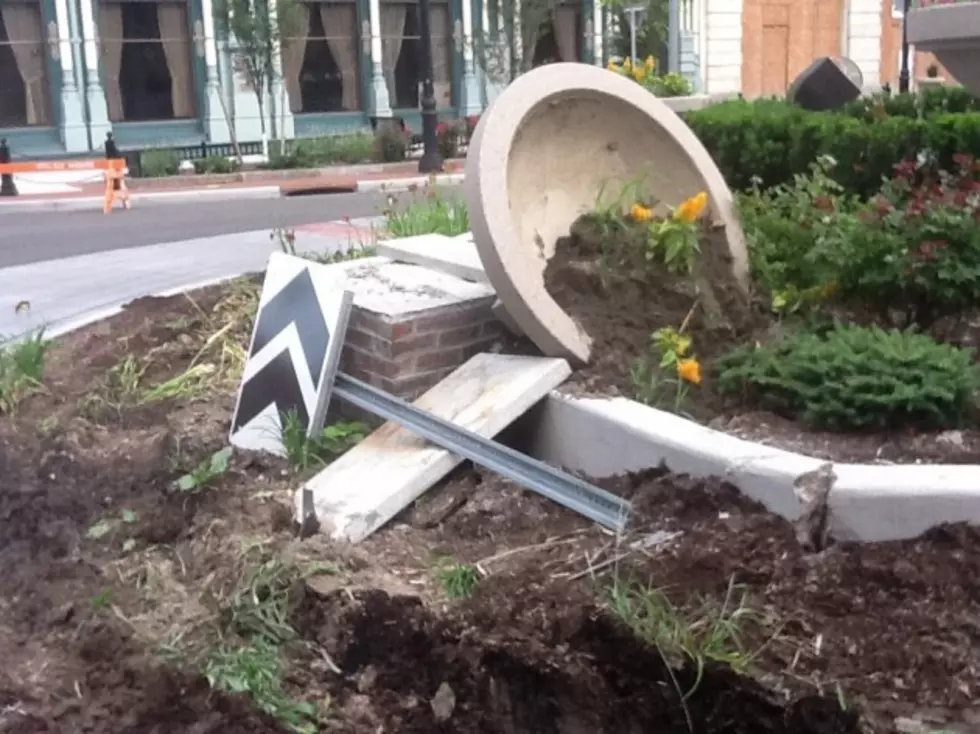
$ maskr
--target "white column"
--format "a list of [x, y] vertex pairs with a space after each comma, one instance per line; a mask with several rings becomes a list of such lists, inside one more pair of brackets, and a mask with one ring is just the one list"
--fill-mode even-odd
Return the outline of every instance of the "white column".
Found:
[[[273, 54], [273, 75], [271, 87], [269, 91], [274, 104], [266, 107], [270, 110], [275, 107], [276, 119], [271, 129], [275, 129], [282, 140], [289, 140], [295, 136], [293, 118], [282, 77], [282, 63], [281, 58], [282, 44], [280, 40], [278, 49], [279, 53]], [[272, 27], [276, 28], [278, 24], [277, 11], [275, 2], [268, 3], [270, 20]]]
[[477, 115], [482, 111], [482, 101], [475, 68], [473, 26], [472, 0], [462, 0], [463, 52], [462, 102], [459, 110], [464, 116]]
[[59, 100], [60, 112], [60, 133], [66, 152], [83, 152], [89, 149], [87, 132], [84, 116], [84, 107], [80, 96], [76, 77], [71, 37], [71, 26], [68, 0], [55, 0], [55, 13], [57, 29], [57, 45], [49, 50], [57, 53], [61, 71], [62, 81]]
[[371, 106], [373, 115], [380, 118], [389, 118], [393, 116], [389, 91], [385, 81], [382, 57], [381, 19], [380, 0], [369, 0], [369, 17], [371, 37], [370, 45], [371, 69]]
[[107, 104], [104, 91], [101, 85], [100, 66], [97, 41], [98, 33], [94, 19], [92, 3], [98, 0], [79, 0], [83, 42], [83, 59], [85, 78], [85, 97], [89, 112], [89, 125], [91, 150], [101, 150], [104, 145], [106, 133], [112, 129], [108, 118]]
[[226, 120], [222, 104], [218, 72], [217, 41], [215, 31], [213, 0], [200, 0], [203, 35], [202, 39], [206, 71], [205, 88], [205, 107], [203, 118], [208, 141], [212, 143], [228, 143], [231, 139], [228, 121]]
[[603, 66], [604, 52], [604, 35], [603, 12], [603, 5], [601, 0], [593, 0], [593, 63], [599, 66]]

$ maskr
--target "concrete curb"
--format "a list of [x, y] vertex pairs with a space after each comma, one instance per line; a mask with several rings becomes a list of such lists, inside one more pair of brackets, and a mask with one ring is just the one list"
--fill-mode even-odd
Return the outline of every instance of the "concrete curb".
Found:
[[[357, 192], [364, 192], [386, 191], [395, 193], [407, 191], [423, 187], [429, 184], [430, 176], [421, 175], [414, 177], [391, 179], [361, 180], [357, 182]], [[462, 183], [465, 177], [464, 173], [455, 173], [439, 174], [434, 177], [436, 185], [454, 185]]]
[[[627, 399], [575, 398], [553, 392], [544, 403], [535, 426], [529, 432], [532, 456], [592, 476], [606, 476], [654, 468], [663, 463], [673, 471], [700, 477], [719, 476], [774, 513], [794, 521], [804, 509], [793, 485], [799, 476], [828, 462], [814, 458], [748, 441]], [[980, 525], [980, 466], [928, 464], [879, 465], [832, 463], [837, 479], [829, 497], [832, 536], [841, 541], [874, 542], [915, 538], [937, 524], [963, 522]]]
[[[151, 205], [205, 200], [214, 201], [224, 201], [248, 199], [271, 199], [280, 197], [280, 186], [246, 187], [219, 187], [160, 192], [131, 193], [131, 199], [134, 205]], [[100, 195], [87, 197], [34, 199], [19, 201], [0, 201], [0, 212], [83, 211], [101, 209], [104, 199]]]

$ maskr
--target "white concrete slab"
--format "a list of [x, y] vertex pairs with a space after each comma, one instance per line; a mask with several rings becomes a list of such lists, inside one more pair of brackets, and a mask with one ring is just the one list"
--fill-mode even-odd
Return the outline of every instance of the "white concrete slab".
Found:
[[378, 255], [387, 257], [397, 262], [414, 264], [474, 282], [489, 283], [471, 234], [467, 233], [454, 237], [438, 234], [432, 234], [381, 241], [376, 247]]
[[[462, 462], [461, 458], [416, 436], [406, 429], [388, 422], [313, 478], [296, 493], [295, 503], [298, 521], [303, 522], [310, 500], [322, 531], [337, 539], [359, 542], [376, 531]], [[418, 399], [414, 406], [485, 437], [493, 437], [544, 397], [570, 374], [569, 364], [560, 359], [481, 354], [471, 359]]]

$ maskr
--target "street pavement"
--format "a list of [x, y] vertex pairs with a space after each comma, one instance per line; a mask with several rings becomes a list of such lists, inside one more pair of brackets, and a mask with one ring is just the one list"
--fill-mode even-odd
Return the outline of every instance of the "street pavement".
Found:
[[[138, 201], [129, 211], [119, 209], [108, 215], [103, 214], [100, 206], [88, 211], [0, 212], [0, 268], [91, 254], [235, 233], [265, 231], [265, 238], [273, 229], [354, 217], [365, 217], [379, 214], [384, 204], [384, 194], [379, 192], [281, 198], [167, 203], [161, 202], [142, 207]], [[7, 294], [0, 285], [0, 299]], [[114, 268], [111, 258], [104, 263]]]
[[[271, 252], [279, 250], [280, 246], [270, 235], [270, 228], [139, 247], [125, 246], [117, 249], [0, 268], [0, 340], [22, 336], [43, 326], [51, 337], [111, 315], [123, 304], [140, 297], [180, 292], [189, 287], [200, 286], [243, 274], [264, 271]], [[337, 252], [369, 244], [382, 221], [374, 217], [301, 226], [297, 227], [295, 248], [299, 252]], [[17, 309], [21, 301], [29, 304], [28, 309]]]

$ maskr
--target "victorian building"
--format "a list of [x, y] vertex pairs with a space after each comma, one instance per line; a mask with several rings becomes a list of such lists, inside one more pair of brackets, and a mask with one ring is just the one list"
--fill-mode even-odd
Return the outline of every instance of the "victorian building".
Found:
[[[212, 0], [0, 0], [0, 137], [6, 137], [17, 157], [72, 155], [101, 150], [107, 132], [112, 131], [121, 148], [166, 147], [229, 142], [232, 125], [239, 141], [259, 141], [262, 128], [256, 96], [235, 68], [234, 40], [225, 39], [216, 26]], [[417, 128], [420, 74], [418, 62], [419, 24], [417, 0], [327, 0], [302, 3], [278, 61], [278, 78], [264, 107], [267, 128], [287, 137], [306, 137], [368, 129], [371, 116], [399, 115]], [[603, 10], [598, 0], [563, 0], [549, 13], [531, 51], [521, 50], [519, 36], [505, 21], [514, 11], [501, 9], [494, 0], [430, 0], [436, 102], [442, 116], [478, 114], [511, 77], [515, 57], [538, 63], [554, 60], [603, 61]]]

